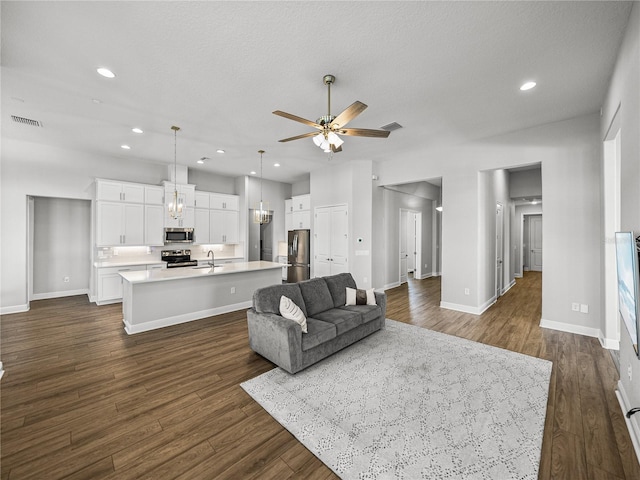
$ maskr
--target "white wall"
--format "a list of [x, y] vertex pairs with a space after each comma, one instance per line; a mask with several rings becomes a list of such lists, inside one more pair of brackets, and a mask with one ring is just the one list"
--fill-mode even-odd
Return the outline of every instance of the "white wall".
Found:
[[[272, 234], [271, 243], [275, 247], [273, 252], [274, 258], [277, 262], [277, 247], [279, 241], [286, 241], [285, 234], [285, 199], [291, 198], [291, 185], [264, 179], [262, 182], [262, 198], [264, 202], [268, 203], [268, 208], [273, 212], [272, 225]], [[247, 227], [254, 221], [248, 214], [248, 209], [254, 209], [256, 205], [260, 202], [260, 178], [252, 177], [247, 177]]]
[[[51, 298], [73, 294], [88, 293], [90, 287], [91, 257], [91, 202], [87, 200], [76, 200], [41, 197], [35, 197], [34, 201], [33, 244], [33, 288], [34, 298]], [[69, 282], [64, 282], [65, 277], [69, 278]]]
[[[638, 134], [640, 130], [640, 67], [640, 4], [634, 3], [632, 11], [604, 105], [601, 126], [600, 139], [604, 139], [614, 116], [619, 106], [618, 119], [621, 131], [621, 199], [620, 224], [621, 230], [640, 230], [640, 138]], [[636, 356], [625, 326], [620, 325], [620, 362], [621, 370], [620, 381], [628, 397], [631, 408], [640, 405], [640, 361]], [[633, 380], [629, 380], [626, 373], [628, 366], [632, 366]], [[636, 415], [632, 419], [638, 429], [640, 425]]]
[[[422, 213], [422, 244], [420, 254], [422, 265], [422, 276], [431, 274], [433, 267], [432, 261], [433, 237], [432, 232], [434, 208], [434, 201], [418, 196], [412, 195], [389, 189], [383, 189], [383, 221], [376, 215], [376, 230], [383, 234], [382, 242], [385, 246], [384, 255], [377, 255], [373, 258], [379, 258], [384, 261], [384, 275], [375, 286], [388, 288], [399, 285], [400, 277], [399, 239], [400, 217], [400, 209], [405, 209]], [[426, 262], [427, 268], [423, 267]]]
[[291, 185], [291, 195], [293, 196], [309, 194], [310, 192], [310, 177], [303, 180], [296, 182]]
[[532, 198], [536, 197], [540, 200], [542, 193], [542, 184], [541, 169], [533, 169], [522, 171], [510, 172], [509, 183], [509, 189], [511, 198], [519, 198], [528, 197]]
[[21, 141], [3, 139], [2, 144], [0, 172], [1, 201], [0, 212], [0, 310], [3, 314], [27, 309], [27, 196], [62, 198], [92, 200], [94, 195], [94, 181], [96, 177], [153, 184], [158, 184], [166, 178], [166, 165], [136, 162], [120, 157], [90, 157], [80, 152]]
[[[532, 204], [515, 205], [514, 219], [511, 225], [511, 242], [513, 254], [512, 261], [512, 270], [515, 276], [523, 276], [523, 264], [525, 260], [526, 253], [529, 249], [529, 244], [528, 233], [523, 230], [524, 215], [542, 214], [542, 204], [530, 205]], [[523, 244], [527, 244], [526, 251]]]
[[[374, 254], [373, 247], [381, 242], [383, 233], [377, 228], [373, 229], [373, 220], [374, 184], [372, 179], [373, 165], [371, 161], [353, 161], [346, 163], [336, 163], [321, 169], [315, 170], [311, 173], [310, 182], [312, 225], [315, 207], [346, 204], [348, 208], [349, 222], [349, 254], [348, 258], [349, 270], [352, 274], [359, 288], [378, 288], [383, 285], [372, 285], [374, 272], [372, 259]], [[312, 226], [312, 239], [311, 252], [313, 265], [314, 246]], [[369, 252], [365, 255], [355, 255], [356, 251]], [[356, 243], [357, 238], [363, 238], [363, 243]], [[376, 217], [376, 228], [379, 223]]]
[[[480, 295], [480, 282], [489, 283], [485, 276], [487, 267], [480, 261], [476, 237], [482, 233], [477, 206], [481, 198], [478, 183], [478, 171], [542, 164], [543, 196], [546, 206], [550, 198], [557, 199], [550, 211], [545, 211], [543, 291], [543, 319], [554, 322], [558, 328], [595, 334], [599, 312], [599, 287], [600, 269], [599, 226], [593, 219], [599, 212], [599, 116], [594, 114], [516, 132], [459, 146], [428, 149], [418, 155], [378, 164], [380, 185], [416, 182], [425, 179], [442, 177], [443, 183], [442, 242], [442, 306], [478, 313], [486, 299]], [[571, 315], [571, 301], [579, 301], [580, 297], [592, 307], [589, 314]], [[554, 275], [557, 271], [581, 272], [569, 281], [561, 274], [562, 282]], [[469, 295], [465, 295], [465, 288], [469, 288]], [[548, 269], [549, 263], [557, 265]]]
[[221, 175], [199, 170], [189, 169], [188, 172], [188, 183], [191, 184], [196, 185], [196, 190], [208, 192], [212, 192], [228, 194], [237, 194], [235, 182], [235, 178]]

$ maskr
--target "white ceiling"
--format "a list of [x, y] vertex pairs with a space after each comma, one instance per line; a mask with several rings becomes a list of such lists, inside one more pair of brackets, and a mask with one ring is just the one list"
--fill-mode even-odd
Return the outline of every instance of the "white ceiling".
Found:
[[[232, 2], [2, 2], [2, 136], [55, 145], [91, 154], [151, 162], [173, 163], [173, 125], [178, 125], [178, 164], [236, 177], [260, 168], [257, 149], [266, 149], [264, 178], [292, 183], [328, 163], [364, 159], [387, 161], [406, 157], [418, 159], [427, 146], [481, 138], [599, 111], [630, 11], [631, 2]], [[309, 138], [281, 144], [276, 140], [308, 132], [310, 127], [271, 114], [276, 108], [312, 120], [326, 113], [327, 93], [321, 78], [331, 72], [337, 79], [332, 89], [332, 113], [336, 115], [357, 99], [370, 106], [349, 127], [374, 128], [396, 121], [405, 128], [392, 132], [388, 139], [344, 137], [343, 151], [330, 160]], [[10, 114], [42, 121], [42, 129], [10, 122]], [[118, 77], [110, 80], [95, 74], [98, 66], [110, 67]], [[539, 84], [533, 91], [519, 92], [519, 86], [531, 78]], [[203, 156], [213, 159], [202, 167], [194, 162]], [[135, 125], [145, 130], [143, 136], [130, 133]], [[120, 144], [130, 144], [130, 151], [121, 150]]]

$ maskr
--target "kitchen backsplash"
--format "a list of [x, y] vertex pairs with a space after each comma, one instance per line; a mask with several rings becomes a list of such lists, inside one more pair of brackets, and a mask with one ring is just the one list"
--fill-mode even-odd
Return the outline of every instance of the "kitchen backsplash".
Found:
[[242, 245], [187, 245], [179, 244], [150, 247], [96, 247], [96, 260], [100, 262], [105, 261], [119, 261], [126, 262], [156, 260], [160, 260], [162, 250], [175, 249], [191, 249], [191, 258], [197, 260], [207, 258], [207, 251], [212, 250], [216, 258], [237, 258], [243, 256]]

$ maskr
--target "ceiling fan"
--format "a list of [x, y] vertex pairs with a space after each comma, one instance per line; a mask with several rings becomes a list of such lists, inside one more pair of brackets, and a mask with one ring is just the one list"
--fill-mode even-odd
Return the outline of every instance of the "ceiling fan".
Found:
[[331, 115], [331, 86], [335, 81], [335, 76], [328, 74], [323, 77], [323, 82], [328, 88], [328, 113], [318, 119], [314, 122], [292, 114], [277, 110], [272, 113], [304, 124], [315, 128], [321, 132], [315, 131], [292, 137], [279, 140], [279, 142], [286, 142], [303, 138], [312, 137], [315, 144], [326, 152], [332, 152], [336, 153], [342, 151], [342, 145], [344, 142], [338, 135], [360, 136], [365, 137], [384, 138], [388, 137], [390, 131], [384, 130], [365, 129], [357, 128], [344, 128], [346, 124], [352, 120], [366, 109], [367, 105], [359, 101], [354, 102], [337, 116]]

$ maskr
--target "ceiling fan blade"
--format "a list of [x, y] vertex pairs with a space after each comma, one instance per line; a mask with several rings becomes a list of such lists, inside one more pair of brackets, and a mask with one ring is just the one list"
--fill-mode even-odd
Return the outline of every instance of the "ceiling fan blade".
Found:
[[386, 138], [389, 136], [390, 132], [386, 130], [362, 129], [356, 128], [337, 129], [336, 133], [353, 136], [371, 137], [378, 138]]
[[341, 152], [342, 151], [342, 147], [341, 146], [336, 148], [335, 145], [331, 144], [331, 148], [332, 152], [337, 153]]
[[323, 127], [317, 123], [289, 113], [277, 110], [271, 113], [286, 118], [296, 121], [315, 128], [319, 129], [323, 129]]
[[367, 107], [367, 105], [359, 101], [356, 101], [342, 112], [332, 121], [331, 120], [330, 126], [336, 125], [336, 128], [343, 127], [349, 122], [364, 111]]
[[307, 133], [292, 137], [279, 140], [279, 142], [286, 142], [295, 140], [309, 137], [318, 135], [318, 132], [311, 132]]

